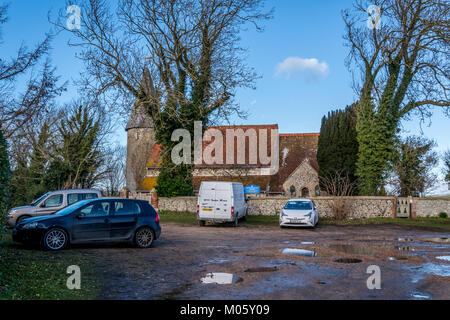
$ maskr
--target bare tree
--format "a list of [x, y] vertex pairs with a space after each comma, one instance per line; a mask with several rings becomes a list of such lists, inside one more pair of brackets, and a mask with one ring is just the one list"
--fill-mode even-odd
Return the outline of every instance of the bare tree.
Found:
[[[0, 59], [0, 126], [3, 128], [5, 136], [8, 139], [14, 136], [19, 138], [27, 135], [27, 129], [23, 129], [28, 126], [28, 130], [43, 119], [48, 111], [52, 104], [52, 100], [64, 90], [65, 85], [59, 86], [57, 83], [59, 79], [55, 74], [55, 69], [51, 67], [50, 62], [47, 60], [42, 63], [41, 68], [38, 72], [35, 70], [50, 50], [50, 43], [52, 38], [48, 33], [42, 41], [37, 44], [35, 48], [30, 50], [24, 44], [18, 49], [16, 57], [9, 60], [5, 59]], [[17, 90], [16, 83], [19, 77], [29, 74], [28, 80], [26, 80], [25, 91], [20, 94], [16, 94]], [[0, 5], [0, 26], [7, 22], [7, 5]]]
[[102, 177], [97, 184], [100, 188], [104, 190], [104, 194], [110, 196], [118, 196], [121, 189], [125, 186], [126, 170], [126, 147], [120, 145], [116, 145], [109, 148], [104, 155], [104, 162], [103, 167], [99, 168], [103, 173]]
[[347, 218], [350, 207], [349, 201], [346, 197], [352, 196], [357, 188], [357, 181], [352, 181], [348, 175], [341, 174], [343, 173], [339, 171], [336, 173], [322, 177], [319, 177], [320, 183], [324, 190], [329, 196], [334, 196], [331, 205], [331, 209], [334, 219], [339, 220], [343, 220]]
[[[346, 42], [350, 49], [348, 64], [353, 73], [355, 65], [359, 70], [360, 78], [355, 77], [355, 87], [360, 97], [357, 107], [358, 116], [357, 125], [359, 148], [359, 154], [357, 174], [359, 178], [359, 189], [361, 194], [376, 194], [383, 182], [382, 175], [392, 151], [393, 140], [400, 121], [403, 117], [408, 117], [414, 112], [419, 114], [423, 119], [431, 113], [431, 107], [442, 107], [448, 112], [450, 104], [449, 97], [450, 52], [449, 48], [450, 38], [450, 6], [448, 1], [440, 0], [380, 0], [368, 1], [356, 0], [353, 10], [344, 10], [343, 15], [346, 26]], [[372, 3], [380, 9], [380, 21], [370, 19], [366, 11]]]
[[[192, 118], [206, 122], [211, 119], [211, 113], [225, 117], [240, 110], [232, 100], [237, 87], [252, 87], [256, 74], [244, 64], [245, 51], [239, 46], [239, 33], [246, 24], [253, 24], [259, 29], [258, 21], [269, 18], [270, 14], [261, 11], [263, 0], [197, 0], [193, 1], [183, 0], [174, 1], [150, 0], [120, 0], [116, 16], [108, 8], [109, 2], [100, 0], [81, 1], [81, 29], [68, 30], [65, 24], [65, 13], [61, 12], [61, 18], [57, 25], [73, 34], [75, 39], [69, 45], [82, 47], [81, 59], [86, 63], [87, 84], [95, 85], [98, 93], [120, 92], [144, 103], [155, 124], [156, 131], [164, 132], [159, 139], [163, 141], [166, 130], [172, 130], [170, 122], [174, 122], [175, 128], [183, 127], [190, 128]], [[150, 69], [147, 86], [151, 90], [142, 90], [141, 81], [146, 57]], [[128, 109], [133, 105], [129, 102]]]

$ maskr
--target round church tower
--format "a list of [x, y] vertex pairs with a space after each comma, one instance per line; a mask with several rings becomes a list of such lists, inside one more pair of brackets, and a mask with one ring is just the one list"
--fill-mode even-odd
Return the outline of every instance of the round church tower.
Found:
[[134, 192], [141, 189], [141, 185], [145, 178], [146, 174], [146, 166], [155, 143], [155, 134], [153, 128], [153, 121], [144, 109], [142, 105], [136, 103], [132, 111], [126, 128], [127, 134], [127, 151], [126, 174], [126, 186], [129, 191]]

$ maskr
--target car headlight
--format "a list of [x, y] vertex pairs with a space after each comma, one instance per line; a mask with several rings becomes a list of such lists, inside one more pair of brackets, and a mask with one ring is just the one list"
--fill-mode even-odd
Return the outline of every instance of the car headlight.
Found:
[[11, 216], [13, 214], [14, 210], [10, 209], [7, 213], [7, 217]]
[[36, 222], [30, 222], [32, 223], [28, 223], [24, 225], [23, 229], [35, 229], [40, 225]]
[[281, 217], [287, 216], [287, 215], [283, 210], [281, 213]]
[[305, 215], [308, 217], [311, 218], [313, 213], [311, 212]]

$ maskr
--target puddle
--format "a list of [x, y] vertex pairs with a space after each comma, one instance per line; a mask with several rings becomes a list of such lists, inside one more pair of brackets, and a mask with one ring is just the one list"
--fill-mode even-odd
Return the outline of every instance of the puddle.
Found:
[[413, 276], [411, 281], [413, 282], [411, 283], [417, 283], [428, 275], [433, 275], [445, 277], [450, 277], [450, 265], [448, 264], [431, 263], [427, 263], [425, 264], [416, 266], [404, 267], [407, 269], [411, 272]]
[[411, 296], [416, 299], [430, 299], [432, 298], [431, 295], [427, 294], [428, 293], [414, 292]]
[[275, 266], [273, 267], [258, 267], [246, 269], [244, 272], [252, 273], [265, 272], [273, 272], [278, 270], [279, 269]]
[[436, 259], [447, 261], [449, 261], [450, 263], [450, 256], [436, 256]]
[[450, 239], [447, 237], [428, 237], [430, 238], [425, 238], [421, 239], [421, 240], [429, 242], [438, 243], [449, 243], [450, 245]]
[[208, 263], [213, 264], [221, 264], [226, 263], [231, 261], [227, 259], [215, 258], [214, 258], [209, 260], [208, 259]]
[[336, 244], [332, 245], [329, 245], [329, 248], [335, 251], [343, 253], [361, 255], [359, 254], [366, 255], [375, 255], [379, 253], [380, 252], [380, 248], [378, 248], [370, 246], [362, 246], [347, 244]]
[[397, 246], [397, 248], [396, 246], [397, 250], [402, 251], [404, 251], [413, 252], [417, 250], [413, 247], [407, 246]]
[[233, 274], [225, 273], [208, 273], [205, 277], [201, 279], [201, 282], [205, 284], [231, 284], [243, 281], [243, 279]]
[[391, 261], [407, 260], [407, 258], [405, 257], [389, 257], [388, 260]]
[[345, 263], [350, 264], [357, 263], [361, 263], [362, 261], [361, 259], [351, 258], [340, 258], [336, 260], [335, 261], [335, 262], [340, 263]]
[[285, 248], [287, 249], [283, 249], [282, 253], [284, 254], [301, 256], [304, 257], [314, 257], [318, 254], [314, 251], [313, 251], [301, 249]]

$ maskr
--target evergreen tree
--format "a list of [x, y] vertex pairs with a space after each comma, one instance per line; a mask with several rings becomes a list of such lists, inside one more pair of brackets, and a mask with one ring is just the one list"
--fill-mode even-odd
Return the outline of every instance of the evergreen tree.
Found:
[[60, 146], [56, 148], [56, 155], [50, 163], [45, 179], [45, 184], [48, 189], [61, 189], [77, 187], [86, 188], [92, 187], [98, 178], [97, 171], [102, 162], [99, 147], [99, 136], [100, 124], [98, 119], [96, 120], [89, 107], [78, 106], [66, 119], [61, 120], [58, 128], [58, 132], [61, 140]]
[[4, 219], [7, 208], [8, 209], [10, 202], [10, 184], [11, 174], [10, 167], [7, 150], [7, 144], [5, 138], [4, 138], [2, 129], [0, 127], [0, 231], [4, 225]]
[[[330, 111], [328, 115], [323, 117], [318, 144], [317, 158], [319, 166], [319, 176], [322, 179], [331, 179], [338, 175], [341, 177], [348, 177], [350, 183], [355, 183], [357, 179], [356, 176], [356, 165], [358, 153], [358, 144], [356, 132], [356, 118], [355, 105], [348, 106], [343, 110]], [[321, 182], [321, 187], [324, 188], [322, 181]]]
[[392, 169], [395, 175], [394, 184], [397, 188], [399, 195], [403, 197], [410, 196], [418, 196], [432, 186], [436, 179], [436, 175], [432, 173], [438, 162], [438, 158], [437, 153], [432, 150], [435, 146], [435, 142], [425, 138], [412, 136], [404, 139], [398, 139], [395, 145]]

